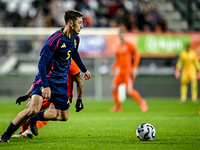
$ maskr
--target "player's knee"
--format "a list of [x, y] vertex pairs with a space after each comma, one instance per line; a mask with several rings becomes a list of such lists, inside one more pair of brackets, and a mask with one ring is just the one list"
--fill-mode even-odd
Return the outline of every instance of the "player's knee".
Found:
[[57, 113], [53, 113], [55, 114], [51, 114], [51, 118], [57, 118], [57, 116], [58, 118]]
[[36, 115], [39, 111], [35, 109], [29, 109], [28, 111], [28, 115], [31, 116]]
[[129, 96], [131, 91], [130, 89], [127, 89], [126, 92]]
[[117, 90], [117, 86], [112, 86], [112, 90], [114, 91]]

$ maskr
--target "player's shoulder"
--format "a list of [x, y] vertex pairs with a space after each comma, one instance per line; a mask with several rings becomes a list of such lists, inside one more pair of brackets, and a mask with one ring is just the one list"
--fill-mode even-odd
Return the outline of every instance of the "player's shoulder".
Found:
[[51, 45], [50, 46], [54, 43], [56, 42], [63, 37], [63, 35], [61, 31], [62, 30], [58, 30], [52, 34], [48, 39], [47, 41], [47, 45]]
[[135, 45], [132, 43], [128, 41], [126, 41], [125, 44], [130, 48], [135, 50]]
[[195, 50], [191, 49], [191, 52], [196, 55], [197, 55], [197, 52]]
[[187, 55], [187, 53], [184, 49], [183, 51], [181, 51], [179, 55], [182, 56], [183, 55]]

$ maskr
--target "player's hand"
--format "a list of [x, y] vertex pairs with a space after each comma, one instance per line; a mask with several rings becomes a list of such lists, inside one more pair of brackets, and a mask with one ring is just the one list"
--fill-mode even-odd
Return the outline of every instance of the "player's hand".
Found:
[[89, 80], [91, 78], [91, 74], [88, 70], [84, 73], [83, 77], [85, 80]]
[[16, 100], [16, 104], [19, 103], [17, 104], [21, 105], [21, 102], [25, 101], [30, 97], [26, 95], [22, 96], [21, 96]]
[[180, 75], [180, 71], [177, 69], [175, 69], [174, 74], [175, 78], [178, 79]]
[[114, 75], [114, 71], [112, 70], [111, 69], [109, 73], [112, 78]]
[[51, 89], [48, 87], [47, 87], [43, 89], [42, 94], [43, 97], [49, 99], [51, 98]]
[[133, 68], [132, 71], [132, 75], [134, 79], [137, 77], [137, 68]]
[[85, 107], [83, 107], [82, 99], [77, 99], [75, 107], [76, 108], [76, 112], [82, 111], [81, 110]]
[[198, 71], [197, 76], [198, 74], [198, 79], [200, 79], [200, 71]]

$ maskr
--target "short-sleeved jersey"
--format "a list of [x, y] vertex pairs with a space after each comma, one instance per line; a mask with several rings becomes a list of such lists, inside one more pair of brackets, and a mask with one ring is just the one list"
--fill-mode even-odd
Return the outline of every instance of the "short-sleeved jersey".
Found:
[[[62, 33], [63, 27], [62, 29], [57, 31], [51, 35], [45, 43], [41, 51], [40, 56], [43, 57], [47, 57], [49, 60], [46, 65], [46, 76], [49, 82], [61, 84], [66, 84], [68, 80], [67, 75], [70, 71], [70, 67], [69, 67], [72, 55], [72, 54], [76, 52], [78, 47], [79, 42], [79, 38], [76, 34], [70, 39]], [[41, 81], [40, 74], [40, 72], [38, 72], [37, 76], [36, 74], [35, 82], [38, 83]]]
[[131, 70], [132, 66], [133, 68], [138, 67], [140, 59], [140, 55], [139, 54], [136, 50], [134, 46], [127, 42], [125, 42], [125, 43], [118, 46], [117, 48], [116, 59], [114, 64], [112, 68], [110, 69], [113, 70], [117, 67], [119, 68], [120, 72], [129, 72]]

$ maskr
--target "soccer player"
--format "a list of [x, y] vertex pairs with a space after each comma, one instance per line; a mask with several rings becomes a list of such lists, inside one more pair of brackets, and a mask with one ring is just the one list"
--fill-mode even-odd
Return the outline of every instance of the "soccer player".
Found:
[[[83, 109], [82, 100], [83, 87], [83, 83], [81, 75], [81, 71], [80, 70], [76, 64], [73, 60], [74, 59], [71, 59], [71, 63], [70, 72], [68, 75], [68, 93], [70, 104], [72, 103], [73, 97], [73, 87], [74, 81], [76, 82], [77, 86], [77, 99], [75, 107], [76, 107], [76, 112], [78, 112]], [[11, 137], [20, 137], [29, 138], [33, 138], [33, 135], [29, 128], [29, 125], [28, 120], [22, 127], [21, 131]], [[22, 102], [27, 100], [32, 92], [33, 89], [32, 86], [31, 87], [25, 96], [21, 96], [16, 100], [16, 104], [18, 103], [20, 106], [21, 102]], [[47, 109], [53, 103], [48, 102], [47, 99], [44, 99], [43, 102], [42, 107], [40, 111]], [[48, 121], [37, 121], [36, 125], [39, 130], [41, 128], [48, 123], [50, 122]], [[27, 107], [29, 104], [28, 102]], [[53, 107], [52, 105], [51, 107]]]
[[197, 76], [197, 70], [198, 72], [198, 77], [200, 80], [200, 66], [198, 60], [197, 54], [193, 49], [192, 51], [191, 46], [190, 44], [186, 46], [186, 50], [182, 51], [179, 56], [179, 58], [177, 62], [175, 72], [174, 71], [175, 78], [177, 78], [178, 79], [180, 75], [180, 71], [182, 68], [181, 74], [181, 78], [180, 95], [180, 100], [181, 102], [185, 102], [187, 98], [187, 92], [188, 88], [187, 85], [190, 81], [191, 83], [191, 97], [193, 102], [197, 102], [198, 93]]
[[[70, 69], [69, 65], [72, 58], [84, 74], [83, 76], [85, 80], [91, 79], [91, 74], [86, 68], [81, 59], [78, 52], [79, 39], [78, 35], [80, 31], [83, 27], [83, 15], [81, 12], [74, 10], [67, 10], [64, 15], [65, 23], [65, 27], [57, 31], [50, 36], [45, 43], [41, 51], [40, 56], [39, 64], [38, 65], [39, 71], [35, 78], [32, 94], [31, 92], [31, 101], [29, 107], [24, 110], [17, 115], [15, 119], [11, 122], [7, 129], [1, 137], [0, 142], [9, 142], [10, 137], [15, 131], [29, 119], [30, 127], [33, 134], [38, 136], [38, 130], [36, 125], [36, 121], [39, 120], [44, 121], [51, 120], [68, 121], [69, 105], [68, 97], [67, 93], [68, 89], [67, 84], [68, 80], [67, 75]], [[54, 104], [55, 109], [49, 109], [46, 111], [40, 111], [43, 102], [43, 98], [47, 98], [51, 102]], [[28, 118], [35, 116], [31, 119]]]
[[117, 92], [118, 87], [121, 83], [125, 83], [126, 85], [127, 94], [134, 100], [139, 104], [142, 111], [145, 112], [148, 110], [148, 107], [145, 100], [142, 98], [138, 91], [136, 91], [133, 87], [133, 85], [137, 75], [137, 69], [139, 64], [140, 58], [140, 54], [137, 52], [135, 47], [130, 43], [126, 41], [125, 40], [125, 31], [123, 31], [121, 30], [119, 35], [121, 44], [117, 47], [116, 59], [111, 69], [111, 74], [113, 74], [115, 70], [117, 71], [116, 75], [114, 77], [112, 84], [112, 93], [115, 105], [110, 111], [112, 112], [121, 111], [122, 111], [123, 108], [122, 107], [118, 97], [118, 90]]

